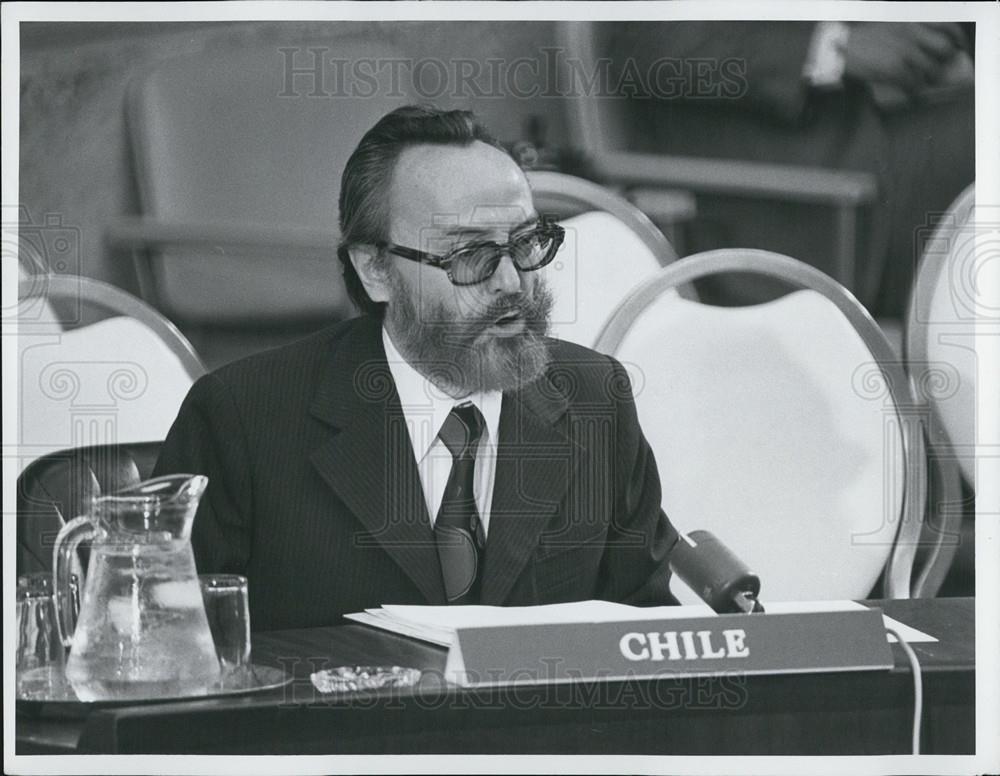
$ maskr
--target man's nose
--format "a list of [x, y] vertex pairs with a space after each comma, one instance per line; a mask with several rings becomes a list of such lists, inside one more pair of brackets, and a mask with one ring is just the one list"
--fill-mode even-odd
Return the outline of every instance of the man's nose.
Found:
[[505, 252], [502, 256], [495, 272], [489, 280], [490, 286], [490, 291], [494, 293], [515, 293], [521, 290], [521, 276], [514, 264], [509, 254]]

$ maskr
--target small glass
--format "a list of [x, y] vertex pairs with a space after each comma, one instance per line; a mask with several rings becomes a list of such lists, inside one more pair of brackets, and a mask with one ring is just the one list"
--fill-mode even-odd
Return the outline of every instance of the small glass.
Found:
[[[16, 667], [18, 697], [29, 698], [39, 695], [44, 696], [52, 685], [60, 682], [65, 668], [66, 652], [59, 637], [56, 622], [56, 601], [53, 591], [53, 580], [51, 572], [37, 572], [20, 576], [17, 581], [16, 606], [17, 638]], [[71, 610], [74, 620], [79, 611], [79, 593], [75, 574], [70, 578]]]
[[223, 673], [223, 681], [241, 677], [249, 666], [251, 649], [247, 578], [241, 575], [227, 574], [198, 575], [207, 618]]

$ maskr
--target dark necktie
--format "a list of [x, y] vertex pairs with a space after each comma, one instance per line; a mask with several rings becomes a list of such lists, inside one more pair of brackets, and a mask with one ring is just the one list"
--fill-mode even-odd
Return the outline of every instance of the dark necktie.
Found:
[[475, 457], [485, 422], [479, 410], [472, 404], [454, 407], [444, 422], [438, 436], [453, 456], [453, 463], [436, 520], [434, 532], [444, 581], [447, 599], [450, 604], [478, 604], [483, 552], [485, 548], [485, 535], [475, 501], [474, 486]]

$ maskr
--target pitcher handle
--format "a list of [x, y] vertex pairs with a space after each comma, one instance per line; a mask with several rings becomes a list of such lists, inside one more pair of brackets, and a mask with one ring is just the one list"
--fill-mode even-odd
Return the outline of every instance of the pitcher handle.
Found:
[[[75, 616], [71, 586], [71, 580], [77, 547], [81, 541], [92, 538], [96, 533], [96, 528], [89, 516], [79, 516], [64, 525], [57, 535], [53, 551], [53, 577], [56, 613], [55, 619], [59, 638], [64, 647], [70, 648], [75, 628]], [[76, 571], [78, 591], [85, 590], [85, 577], [82, 566]]]

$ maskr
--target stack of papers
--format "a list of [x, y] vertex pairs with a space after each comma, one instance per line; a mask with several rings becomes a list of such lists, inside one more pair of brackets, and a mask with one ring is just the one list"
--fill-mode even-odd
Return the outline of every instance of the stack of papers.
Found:
[[[469, 606], [430, 606], [390, 605], [346, 615], [347, 619], [395, 633], [450, 648], [455, 630], [482, 627], [499, 627], [567, 623], [623, 622], [717, 616], [707, 604], [678, 606], [638, 607], [605, 601], [589, 600], [580, 602], [524, 607]], [[792, 602], [766, 602], [767, 614], [862, 610], [868, 607], [853, 601]], [[884, 616], [885, 625], [894, 629], [908, 642], [934, 642], [936, 638]], [[886, 635], [890, 643], [896, 640], [890, 633]]]

